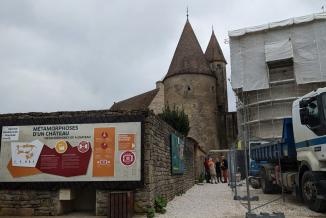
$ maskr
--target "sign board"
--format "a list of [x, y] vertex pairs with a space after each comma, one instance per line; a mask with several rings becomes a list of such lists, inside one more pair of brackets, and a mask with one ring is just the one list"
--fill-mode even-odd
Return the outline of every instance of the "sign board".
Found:
[[184, 141], [179, 137], [174, 134], [171, 134], [171, 158], [172, 174], [183, 174], [184, 172]]
[[0, 182], [36, 182], [97, 181], [141, 181], [141, 122], [126, 122], [124, 123], [104, 123], [82, 124], [43, 125], [25, 126], [2, 126], [0, 158]]

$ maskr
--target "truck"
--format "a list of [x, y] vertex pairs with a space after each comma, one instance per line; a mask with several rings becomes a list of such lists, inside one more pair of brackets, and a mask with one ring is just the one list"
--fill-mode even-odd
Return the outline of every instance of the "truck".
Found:
[[282, 139], [270, 142], [251, 142], [250, 145], [249, 181], [254, 188], [261, 188], [264, 193], [291, 192], [300, 199], [312, 210], [318, 212], [322, 212], [326, 211], [326, 88], [319, 88], [295, 100], [292, 105], [292, 117], [284, 118], [283, 123]]

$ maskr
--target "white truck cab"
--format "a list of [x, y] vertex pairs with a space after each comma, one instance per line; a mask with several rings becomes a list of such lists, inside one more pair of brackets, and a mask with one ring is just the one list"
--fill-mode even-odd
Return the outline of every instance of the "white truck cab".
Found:
[[315, 211], [326, 211], [326, 88], [320, 88], [313, 91], [294, 101], [292, 109], [293, 130], [296, 149], [297, 154], [298, 172], [295, 179], [296, 188], [309, 208]]

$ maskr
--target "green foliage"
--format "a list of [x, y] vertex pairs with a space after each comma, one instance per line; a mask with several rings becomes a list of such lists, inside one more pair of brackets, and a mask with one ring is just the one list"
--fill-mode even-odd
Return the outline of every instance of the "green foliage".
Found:
[[198, 181], [199, 183], [203, 183], [205, 179], [205, 176], [203, 172], [202, 172], [199, 177]]
[[185, 136], [187, 136], [190, 129], [189, 125], [189, 121], [188, 116], [184, 111], [183, 109], [181, 110], [174, 106], [173, 110], [171, 110], [169, 106], [166, 106], [161, 114], [159, 114], [159, 117], [174, 128], [176, 130]]
[[155, 211], [158, 213], [162, 213], [163, 215], [166, 211], [165, 207], [167, 206], [167, 202], [166, 198], [165, 198], [161, 196], [156, 196], [155, 199]]
[[148, 208], [147, 211], [147, 218], [153, 218], [155, 215], [155, 209], [151, 207], [152, 208]]

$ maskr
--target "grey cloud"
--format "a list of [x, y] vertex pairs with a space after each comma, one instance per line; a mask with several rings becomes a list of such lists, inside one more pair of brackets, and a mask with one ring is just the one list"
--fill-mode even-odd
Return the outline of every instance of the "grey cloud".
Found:
[[[316, 12], [325, 1], [294, 1], [287, 1], [275, 0], [273, 5], [266, 5], [271, 1], [218, 1], [214, 0], [196, 1], [153, 1], [149, 0], [131, 1], [78, 0], [64, 1], [24, 0], [20, 1], [6, 0], [0, 2], [0, 72], [1, 78], [0, 85], [1, 99], [0, 113], [37, 111], [78, 110], [108, 108], [112, 103], [154, 88], [155, 82], [163, 77], [167, 71], [184, 24], [186, 19], [185, 14], [185, 8], [188, 3], [190, 12], [190, 20], [204, 51], [205, 50], [211, 33], [212, 23], [228, 63], [228, 75], [230, 75], [230, 62], [228, 45], [223, 43], [229, 30]], [[230, 106], [234, 110], [234, 97], [229, 86]]]

